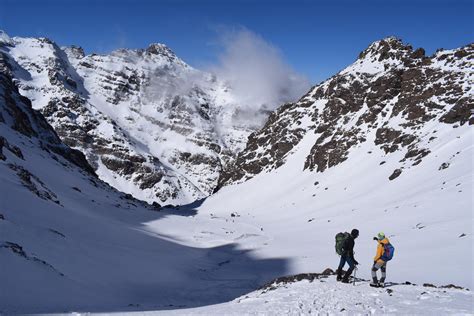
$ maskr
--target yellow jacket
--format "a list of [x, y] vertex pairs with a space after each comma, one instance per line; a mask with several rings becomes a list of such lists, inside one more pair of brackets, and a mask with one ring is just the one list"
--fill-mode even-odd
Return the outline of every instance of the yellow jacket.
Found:
[[389, 242], [388, 238], [384, 238], [383, 240], [378, 241], [376, 255], [374, 258], [374, 262], [379, 263], [384, 263], [384, 262], [381, 258], [384, 252], [384, 245], [389, 243]]

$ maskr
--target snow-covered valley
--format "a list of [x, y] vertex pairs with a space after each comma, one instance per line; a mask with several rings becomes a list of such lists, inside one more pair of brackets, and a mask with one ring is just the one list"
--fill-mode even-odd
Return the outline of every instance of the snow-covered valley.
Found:
[[[316, 313], [379, 314], [473, 314], [473, 292], [464, 289], [424, 287], [425, 283], [443, 286], [451, 284], [471, 289], [473, 285], [473, 121], [473, 44], [427, 57], [393, 38], [388, 38], [370, 45], [354, 64], [312, 89], [297, 102], [284, 105], [271, 114], [265, 125], [252, 133], [228, 168], [215, 173], [204, 166], [189, 169], [198, 177], [209, 171], [219, 188], [216, 193], [180, 207], [150, 205], [119, 191], [97, 178], [104, 169], [93, 166], [86, 150], [83, 155], [67, 146], [78, 134], [60, 134], [62, 110], [67, 111], [73, 102], [50, 113], [59, 120], [55, 132], [24, 94], [38, 98], [40, 92], [59, 93], [62, 98], [73, 98], [64, 87], [54, 92], [54, 85], [27, 88], [28, 76], [12, 63], [11, 51], [23, 47], [18, 43], [0, 49], [0, 313], [66, 313], [70, 312], [204, 314], [303, 314]], [[396, 247], [395, 257], [387, 264], [387, 289], [373, 289], [362, 279], [354, 285], [337, 283], [333, 275], [309, 282], [305, 280], [257, 289], [278, 277], [336, 269], [339, 259], [334, 250], [334, 234], [355, 228], [361, 230], [355, 246], [355, 256], [360, 264], [356, 276], [368, 281], [377, 243], [371, 239], [382, 230]], [[143, 139], [149, 134], [144, 125], [131, 138], [124, 121], [116, 131], [109, 120], [125, 120], [121, 112], [102, 108], [97, 114], [90, 104], [107, 104], [89, 100], [80, 106], [81, 116], [65, 115], [66, 120], [88, 118], [99, 123], [89, 136], [114, 130], [113, 136], [123, 135], [124, 147], [131, 152], [147, 147]], [[126, 51], [107, 57], [87, 56], [79, 59], [101, 59], [97, 72], [105, 71], [103, 60], [144, 53]], [[91, 91], [99, 86], [101, 79], [94, 78], [85, 89]], [[131, 125], [150, 119], [140, 113]], [[190, 153], [196, 156], [203, 148], [192, 147]], [[131, 139], [139, 140], [132, 148], [125, 145]], [[98, 142], [104, 155], [109, 144]], [[127, 179], [120, 179], [122, 185], [130, 184]], [[408, 281], [420, 286], [400, 284]], [[164, 142], [168, 149], [174, 142]], [[37, 76], [47, 75], [40, 69]]]

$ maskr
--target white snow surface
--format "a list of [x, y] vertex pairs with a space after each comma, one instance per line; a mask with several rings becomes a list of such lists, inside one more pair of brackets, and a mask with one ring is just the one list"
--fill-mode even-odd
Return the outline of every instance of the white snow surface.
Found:
[[[317, 279], [311, 282], [307, 280], [286, 284], [277, 284], [271, 289], [264, 289], [253, 292], [227, 303], [198, 308], [177, 310], [120, 313], [130, 315], [278, 315], [307, 315], [311, 314], [324, 315], [418, 315], [472, 315], [474, 295], [469, 291], [456, 289], [434, 288], [413, 285], [391, 284], [384, 288], [371, 288], [366, 280], [348, 284], [337, 283], [333, 277], [325, 279]], [[115, 315], [112, 313], [101, 313], [98, 315]]]
[[[337, 313], [344, 308], [347, 313], [472, 313], [472, 292], [393, 286], [393, 297], [380, 290], [369, 289], [366, 283], [346, 291], [347, 285], [303, 282], [266, 293], [247, 293], [276, 277], [303, 272], [319, 272], [327, 267], [336, 268], [339, 259], [334, 252], [334, 235], [339, 231], [356, 227], [361, 231], [355, 249], [359, 267], [358, 276], [368, 279], [376, 244], [370, 237], [383, 230], [396, 248], [395, 257], [387, 266], [387, 281], [462, 285], [472, 288], [472, 200], [472, 177], [464, 173], [472, 156], [472, 135], [469, 130], [452, 129], [457, 141], [440, 147], [430, 160], [424, 160], [428, 170], [413, 169], [414, 176], [400, 176], [401, 181], [383, 185], [371, 184], [363, 174], [365, 159], [351, 159], [341, 167], [341, 174], [351, 173], [357, 179], [349, 184], [333, 171], [323, 177], [301, 172], [295, 177], [291, 162], [272, 173], [261, 175], [243, 184], [228, 187], [204, 201], [178, 210], [149, 211], [134, 202], [121, 199], [118, 193], [101, 185], [94, 187], [88, 178], [73, 169], [69, 170], [34, 148], [28, 149], [28, 140], [21, 137], [18, 141], [25, 156], [24, 162], [7, 152], [7, 161], [24, 165], [58, 196], [62, 206], [39, 199], [24, 188], [2, 163], [0, 187], [2, 194], [0, 205], [5, 220], [1, 221], [0, 241], [20, 244], [28, 256], [47, 262], [54, 270], [32, 259], [28, 260], [0, 247], [2, 289], [0, 293], [0, 311], [10, 313], [23, 312], [111, 312], [175, 310], [176, 314], [295, 314], [313, 311]], [[435, 169], [451, 147], [464, 149], [453, 160], [449, 175]], [[303, 157], [298, 154], [312, 143], [305, 138], [292, 158], [296, 162]], [[389, 169], [373, 171], [386, 177]], [[2, 132], [10, 140], [17, 136]], [[317, 178], [321, 186], [312, 185]], [[179, 309], [200, 306], [196, 309]]]

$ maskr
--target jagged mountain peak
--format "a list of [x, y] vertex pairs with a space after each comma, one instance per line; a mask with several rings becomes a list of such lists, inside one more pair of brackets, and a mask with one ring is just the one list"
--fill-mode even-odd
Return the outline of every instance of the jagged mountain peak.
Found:
[[100, 60], [107, 62], [119, 63], [118, 68], [122, 67], [122, 63], [127, 63], [129, 68], [139, 68], [142, 66], [147, 69], [166, 68], [185, 69], [185, 71], [194, 69], [176, 55], [170, 48], [163, 44], [157, 43], [152, 43], [146, 48], [133, 49], [123, 48], [116, 49], [109, 53], [91, 53], [93, 54], [83, 56], [79, 55], [77, 58], [73, 55], [74, 59], [82, 59], [84, 57], [91, 59]]
[[57, 43], [51, 39], [47, 37], [22, 37], [16, 36], [12, 38], [12, 46], [22, 45], [26, 48], [30, 48], [35, 47], [36, 51], [31, 53], [40, 53], [40, 51], [44, 52], [48, 50], [61, 51], [61, 49]]
[[13, 43], [12, 39], [9, 36], [5, 31], [1, 30], [0, 31], [0, 44], [12, 45]]
[[189, 66], [183, 61], [179, 58], [177, 56], [167, 45], [160, 43], [152, 43], [145, 49], [145, 53], [147, 56], [151, 56], [153, 57], [158, 56], [167, 60], [171, 63], [178, 63], [185, 67]]
[[398, 37], [394, 36], [388, 36], [379, 40], [372, 42], [361, 54], [364, 52], [381, 52], [382, 50], [391, 49], [395, 50], [404, 49], [411, 49], [411, 46], [407, 44], [404, 44], [402, 39]]
[[160, 43], [151, 43], [146, 50], [147, 53], [149, 54], [153, 54], [162, 55], [175, 58], [177, 56], [176, 55], [167, 45]]
[[60, 48], [69, 56], [72, 56], [76, 59], [81, 59], [86, 56], [85, 55], [84, 49], [80, 46], [73, 45], [69, 46], [65, 46]]
[[340, 74], [346, 74], [350, 73], [359, 74], [375, 75], [388, 69], [394, 69], [406, 66], [411, 63], [420, 63], [426, 58], [424, 48], [419, 48], [414, 51], [412, 46], [404, 43], [401, 39], [394, 36], [390, 36], [374, 42], [361, 52], [355, 62], [351, 65], [343, 70]]

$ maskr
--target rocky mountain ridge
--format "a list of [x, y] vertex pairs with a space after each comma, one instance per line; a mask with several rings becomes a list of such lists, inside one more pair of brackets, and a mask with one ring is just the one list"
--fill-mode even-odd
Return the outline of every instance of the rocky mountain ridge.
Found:
[[[440, 50], [430, 57], [426, 57], [423, 48], [415, 49], [396, 38], [390, 37], [373, 43], [360, 54], [356, 62], [329, 79], [314, 87], [297, 102], [284, 105], [272, 114], [262, 129], [250, 135], [247, 146], [220, 176], [218, 187], [247, 180], [262, 172], [269, 172], [278, 168], [286, 162], [286, 158], [306, 135], [315, 135], [316, 141], [307, 155], [302, 169], [321, 172], [344, 162], [352, 149], [365, 142], [372, 142], [379, 147], [386, 159], [399, 159], [399, 167], [387, 176], [392, 181], [405, 170], [420, 164], [425, 156], [430, 153], [430, 143], [437, 138], [436, 124], [449, 124], [454, 128], [467, 124], [474, 124], [472, 113], [474, 106], [474, 45], [470, 44], [454, 50]], [[393, 153], [402, 153], [401, 159]]]
[[454, 50], [438, 51], [428, 58], [422, 48], [414, 49], [397, 38], [391, 37], [375, 42], [360, 54], [355, 62], [331, 78], [314, 87], [297, 102], [285, 104], [272, 113], [262, 129], [250, 117], [270, 115], [263, 107], [250, 113], [247, 107], [239, 105], [230, 87], [213, 76], [190, 67], [163, 44], [152, 44], [146, 49], [119, 49], [108, 55], [85, 54], [82, 48], [74, 46], [61, 48], [48, 39], [9, 38], [4, 34], [0, 45], [8, 66], [22, 94], [28, 97], [53, 126], [64, 143], [83, 152], [99, 177], [118, 189], [148, 202], [173, 203], [186, 203], [209, 195], [223, 186], [245, 181], [260, 173], [276, 169], [285, 163], [287, 157], [306, 135], [317, 135], [316, 140], [301, 169], [322, 172], [345, 161], [351, 150], [366, 142], [371, 142], [378, 146], [387, 159], [399, 159], [399, 166], [386, 176], [392, 181], [406, 170], [419, 164], [430, 151], [430, 144], [437, 138], [435, 125], [440, 122], [456, 127], [472, 123], [473, 94], [472, 89], [473, 44]]
[[145, 201], [177, 204], [190, 202], [208, 195], [215, 189], [220, 171], [245, 145], [247, 135], [259, 127], [259, 121], [246, 120], [241, 117], [268, 116], [265, 108], [248, 113], [249, 108], [239, 103], [228, 86], [211, 75], [192, 68], [176, 56], [169, 48], [162, 44], [151, 44], [148, 48], [135, 50], [119, 49], [108, 55], [85, 54], [82, 48], [74, 46], [62, 48], [47, 38], [10, 38], [3, 33], [0, 47], [21, 94], [32, 100], [33, 107], [41, 111], [65, 144], [83, 152], [100, 178], [120, 190]]

